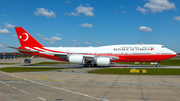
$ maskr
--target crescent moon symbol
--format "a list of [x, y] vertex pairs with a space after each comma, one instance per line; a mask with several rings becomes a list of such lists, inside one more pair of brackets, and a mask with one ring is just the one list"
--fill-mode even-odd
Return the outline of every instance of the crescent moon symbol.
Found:
[[24, 41], [27, 41], [29, 37], [27, 33], [22, 33], [26, 35], [26, 39], [22, 40]]

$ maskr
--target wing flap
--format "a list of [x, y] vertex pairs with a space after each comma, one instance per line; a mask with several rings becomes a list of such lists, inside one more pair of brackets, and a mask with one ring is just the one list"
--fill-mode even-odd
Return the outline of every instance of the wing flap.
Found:
[[53, 55], [59, 57], [58, 59], [65, 59], [69, 56], [66, 56], [69, 54], [65, 53], [57, 53]]

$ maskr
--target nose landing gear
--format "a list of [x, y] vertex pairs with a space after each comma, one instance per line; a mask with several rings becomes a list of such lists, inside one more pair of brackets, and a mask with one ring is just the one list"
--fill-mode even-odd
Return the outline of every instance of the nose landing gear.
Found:
[[160, 67], [160, 61], [159, 61], [156, 66], [156, 67]]

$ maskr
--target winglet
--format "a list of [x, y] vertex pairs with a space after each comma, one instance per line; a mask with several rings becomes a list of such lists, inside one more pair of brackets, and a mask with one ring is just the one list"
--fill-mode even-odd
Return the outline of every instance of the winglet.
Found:
[[26, 31], [21, 27], [15, 27], [16, 32], [19, 39], [19, 41], [21, 45], [21, 47], [44, 47], [36, 40]]

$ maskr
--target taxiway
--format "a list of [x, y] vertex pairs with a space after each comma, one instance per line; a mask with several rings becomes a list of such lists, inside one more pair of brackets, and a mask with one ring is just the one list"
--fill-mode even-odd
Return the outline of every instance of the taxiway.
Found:
[[[30, 72], [14, 73], [10, 73], [0, 72], [0, 97], [2, 101], [42, 101], [147, 101], [145, 100], [152, 101], [179, 101], [180, 97], [180, 76], [178, 75], [169, 76], [157, 75], [109, 75], [89, 74], [85, 71], [93, 70], [99, 68], [74, 68], [76, 69], [70, 68], [72, 69], [64, 69], [60, 71], [38, 72]], [[123, 66], [118, 68], [124, 68]], [[17, 64], [13, 66], [18, 66]], [[141, 66], [144, 68], [145, 66]]]

